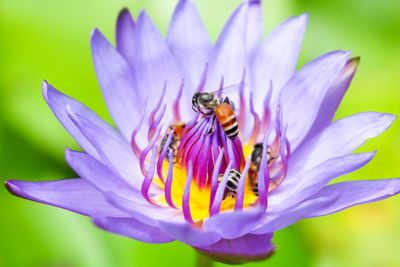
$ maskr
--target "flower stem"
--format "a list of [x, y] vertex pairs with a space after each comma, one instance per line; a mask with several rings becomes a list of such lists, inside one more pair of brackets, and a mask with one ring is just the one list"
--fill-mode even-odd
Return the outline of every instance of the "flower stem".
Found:
[[197, 253], [196, 262], [196, 267], [212, 267], [213, 265], [213, 260], [208, 257], [201, 254], [202, 253]]

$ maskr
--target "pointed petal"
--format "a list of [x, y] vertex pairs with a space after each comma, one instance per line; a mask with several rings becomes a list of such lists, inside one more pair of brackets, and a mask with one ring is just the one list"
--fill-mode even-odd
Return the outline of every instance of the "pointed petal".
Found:
[[144, 178], [140, 174], [138, 171], [140, 169], [138, 160], [133, 153], [129, 144], [125, 138], [118, 132], [116, 130], [112, 131], [105, 131], [82, 114], [77, 113], [68, 106], [67, 111], [71, 119], [82, 133], [91, 143], [93, 145], [100, 156], [103, 163], [124, 179], [124, 181], [136, 189], [141, 188], [141, 184]]
[[249, 57], [251, 58], [258, 47], [260, 46], [263, 34], [264, 25], [262, 8], [260, 0], [246, 0], [248, 7], [247, 21], [246, 30], [246, 50]]
[[128, 63], [133, 64], [134, 60], [135, 53], [134, 42], [134, 37], [135, 23], [128, 9], [124, 8], [120, 13], [117, 20], [116, 31], [116, 48], [119, 53], [123, 56]]
[[[209, 74], [207, 78], [207, 90], [217, 90], [222, 76], [224, 77], [224, 84], [228, 86], [234, 84], [241, 82], [242, 73], [247, 63], [246, 40], [245, 38], [247, 21], [247, 3], [242, 3], [231, 16], [225, 25], [211, 53], [209, 61]], [[238, 103], [234, 97], [232, 101]]]
[[284, 182], [275, 190], [269, 195], [269, 211], [274, 210], [284, 210], [293, 206], [316, 193], [331, 181], [332, 179], [354, 171], [360, 168], [369, 162], [374, 157], [375, 152], [370, 153], [351, 154], [344, 156], [330, 159], [324, 162], [307, 172], [292, 174], [297, 177], [288, 180], [291, 182]]
[[100, 162], [85, 153], [70, 150], [66, 148], [65, 155], [66, 160], [71, 167], [80, 177], [84, 179], [90, 183], [100, 191], [105, 193], [110, 192], [120, 195], [138, 203], [147, 203], [141, 196], [140, 191], [132, 187], [110, 169]]
[[276, 248], [271, 241], [274, 233], [267, 233], [269, 234], [259, 235], [247, 234], [247, 235], [234, 239], [222, 239], [216, 243], [208, 246], [199, 247], [195, 247], [198, 251], [217, 261], [227, 264], [243, 264], [247, 262], [264, 260], [272, 255]]
[[93, 62], [100, 87], [107, 107], [113, 120], [128, 141], [129, 140], [133, 130], [137, 123], [142, 110], [144, 100], [141, 96], [141, 92], [137, 89], [133, 71], [129, 65], [125, 60], [108, 41], [97, 29], [94, 29], [91, 38], [91, 46]]
[[66, 157], [67, 161], [74, 170], [86, 180], [93, 184], [98, 190], [102, 192], [108, 201], [116, 207], [131, 215], [136, 220], [144, 224], [156, 227], [159, 220], [164, 220], [172, 217], [176, 215], [176, 211], [169, 208], [162, 208], [148, 203], [142, 196], [140, 191], [132, 188], [124, 182], [121, 178], [116, 176], [112, 171], [102, 164], [86, 154], [68, 150], [66, 152]]
[[304, 218], [308, 218], [328, 215], [356, 205], [378, 201], [395, 195], [400, 192], [400, 178], [396, 178], [394, 179], [368, 180], [360, 181], [349, 181], [328, 185], [312, 197], [304, 202], [308, 202], [307, 203], [316, 201], [321, 198], [331, 198], [334, 200], [305, 215]]
[[67, 104], [75, 110], [80, 113], [84, 114], [98, 125], [106, 131], [112, 127], [109, 125], [88, 108], [76, 100], [62, 93], [57, 90], [45, 80], [42, 85], [42, 92], [45, 99], [54, 114], [60, 122], [82, 148], [85, 151], [94, 157], [98, 159], [100, 158], [96, 150], [93, 146], [87, 139], [80, 131], [67, 115], [66, 108]]
[[126, 214], [113, 206], [105, 200], [104, 196], [91, 185], [82, 179], [77, 178], [75, 179], [70, 179], [51, 181], [30, 182], [26, 181], [10, 180], [6, 181], [6, 187], [11, 193], [24, 198], [38, 202], [72, 211], [87, 216], [126, 216]]
[[258, 225], [263, 214], [265, 210], [261, 209], [254, 209], [252, 210], [240, 211], [221, 213], [217, 215], [212, 216], [207, 220], [203, 224], [203, 229], [208, 232], [215, 232], [219, 234], [222, 238], [232, 239], [240, 237], [246, 234]]
[[211, 232], [207, 232], [202, 229], [188, 223], [186, 221], [182, 222], [180, 220], [176, 222], [172, 221], [160, 221], [159, 226], [162, 231], [168, 235], [183, 243], [193, 246], [207, 246], [218, 242], [221, 238], [217, 233]]
[[251, 232], [255, 234], [264, 234], [282, 229], [294, 223], [303, 218], [307, 218], [321, 216], [333, 213], [355, 205], [376, 201], [398, 194], [400, 191], [400, 178], [395, 179], [360, 181], [351, 181], [339, 183], [327, 186], [312, 197], [284, 211], [274, 212], [267, 212], [262, 220], [262, 226]]
[[119, 218], [117, 217], [97, 217], [93, 219], [93, 223], [97, 226], [109, 232], [128, 237], [142, 242], [149, 243], [166, 243], [174, 241], [174, 239], [164, 234], [159, 228], [147, 225], [130, 217]]
[[367, 139], [375, 137], [383, 132], [393, 123], [395, 116], [391, 114], [372, 112], [362, 112], [336, 121], [321, 132], [303, 144], [299, 148], [292, 156], [290, 160], [290, 171], [296, 172], [300, 172], [311, 169], [313, 167], [331, 158], [349, 154], [362, 145]]
[[[140, 90], [149, 101], [150, 110], [154, 108], [158, 100], [157, 96], [161, 95], [165, 82], [167, 82], [167, 91], [165, 95], [164, 102], [168, 104], [168, 109], [172, 108], [172, 104], [178, 93], [182, 78], [178, 66], [167, 45], [162, 35], [152, 21], [148, 16], [144, 10], [138, 15], [135, 31], [135, 52], [134, 67], [136, 72], [137, 82]], [[188, 116], [187, 111], [191, 110], [191, 103], [187, 101], [180, 101], [181, 107], [185, 109], [180, 114]], [[183, 90], [183, 99], [191, 99], [192, 95], [188, 90]], [[166, 112], [165, 120], [169, 123], [172, 117], [172, 112]], [[189, 120], [189, 116], [184, 118]]]
[[359, 58], [353, 58], [348, 60], [346, 64], [335, 79], [333, 83], [324, 98], [321, 105], [316, 118], [312, 127], [305, 140], [307, 140], [316, 134], [329, 125], [332, 121], [334, 117], [336, 111], [353, 78], [359, 64]]
[[293, 75], [282, 89], [280, 97], [282, 104], [284, 125], [287, 125], [287, 135], [293, 151], [296, 149], [308, 132], [316, 117], [322, 101], [333, 81], [345, 64], [349, 56], [350, 52], [336, 51], [324, 55], [310, 62]]
[[288, 19], [271, 31], [262, 44], [256, 52], [253, 62], [251, 63], [252, 83], [252, 88], [254, 96], [256, 110], [259, 114], [263, 114], [263, 102], [271, 80], [274, 88], [272, 98], [272, 110], [275, 110], [279, 94], [282, 87], [295, 72], [298, 58], [308, 18], [308, 14], [304, 14], [298, 17], [293, 17]]
[[193, 94], [196, 87], [198, 85], [212, 47], [212, 43], [201, 19], [195, 4], [191, 1], [187, 0], [180, 0], [175, 9], [169, 27], [166, 39], [172, 53], [176, 59], [185, 78], [186, 90]]

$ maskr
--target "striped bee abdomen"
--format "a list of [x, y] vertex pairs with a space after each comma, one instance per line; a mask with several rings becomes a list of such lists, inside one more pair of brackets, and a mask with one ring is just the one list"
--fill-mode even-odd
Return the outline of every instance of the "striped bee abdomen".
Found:
[[[241, 174], [240, 174], [239, 170], [235, 169], [231, 169], [229, 173], [228, 178], [227, 184], [225, 190], [223, 199], [224, 199], [229, 196], [231, 196], [233, 199], [236, 195], [237, 188], [240, 178]], [[221, 174], [220, 173], [218, 182], [220, 182], [223, 176], [223, 174]]]
[[237, 137], [238, 133], [238, 123], [235, 115], [231, 106], [226, 103], [219, 105], [215, 110], [215, 114], [217, 119], [221, 125], [226, 135], [232, 140], [233, 140]]

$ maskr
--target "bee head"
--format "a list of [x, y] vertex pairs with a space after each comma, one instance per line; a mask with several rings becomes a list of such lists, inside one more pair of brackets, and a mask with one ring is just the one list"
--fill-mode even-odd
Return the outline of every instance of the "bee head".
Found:
[[198, 101], [202, 104], [204, 105], [205, 104], [211, 102], [214, 98], [214, 97], [211, 93], [203, 92], [205, 93], [200, 93], [198, 97]]
[[212, 93], [204, 92], [197, 92], [199, 93], [195, 93], [192, 99], [192, 107], [195, 112], [199, 111], [204, 114], [209, 115], [209, 111], [213, 109], [217, 104], [217, 100], [213, 94]]
[[194, 94], [192, 100], [192, 106], [197, 108], [198, 106], [198, 99], [201, 94], [201, 93], [198, 92]]

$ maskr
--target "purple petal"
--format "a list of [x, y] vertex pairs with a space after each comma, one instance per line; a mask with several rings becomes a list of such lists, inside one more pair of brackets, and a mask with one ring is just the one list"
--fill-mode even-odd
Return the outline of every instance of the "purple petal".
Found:
[[93, 145], [87, 139], [76, 126], [67, 115], [66, 106], [67, 104], [74, 110], [78, 113], [85, 114], [91, 121], [95, 122], [98, 126], [106, 131], [107, 131], [113, 128], [110, 125], [104, 121], [88, 108], [79, 102], [64, 94], [55, 89], [55, 88], [46, 82], [45, 80], [42, 85], [42, 92], [45, 99], [47, 103], [57, 118], [64, 127], [84, 150], [96, 159], [100, 159], [100, 157]]
[[275, 250], [275, 246], [271, 242], [274, 233], [269, 233], [261, 235], [248, 234], [244, 236], [234, 239], [222, 239], [216, 243], [208, 246], [199, 247], [195, 247], [199, 252], [204, 254], [218, 261], [228, 264], [241, 264], [252, 261], [263, 260], [267, 258], [272, 255]]
[[275, 110], [278, 95], [282, 87], [295, 72], [299, 53], [305, 30], [308, 18], [307, 14], [297, 17], [293, 17], [287, 20], [273, 30], [266, 38], [257, 50], [251, 65], [251, 70], [252, 88], [255, 98], [255, 105], [257, 113], [263, 115], [263, 101], [269, 87], [271, 79], [274, 87], [272, 99], [273, 103], [272, 110]]
[[400, 192], [400, 178], [393, 179], [370, 180], [358, 181], [348, 181], [326, 186], [311, 198], [305, 201], [308, 205], [322, 198], [330, 198], [334, 200], [306, 214], [303, 218], [308, 218], [322, 216], [334, 213], [353, 206], [380, 200], [396, 195]]
[[232, 239], [240, 237], [246, 234], [251, 230], [255, 228], [259, 223], [264, 211], [263, 209], [252, 209], [252, 210], [229, 212], [221, 213], [217, 215], [212, 216], [203, 223], [203, 229], [208, 232], [214, 232], [219, 234], [223, 238]]
[[138, 121], [143, 107], [144, 99], [141, 95], [141, 92], [137, 89], [136, 85], [134, 72], [126, 61], [97, 29], [94, 29], [91, 38], [91, 47], [94, 66], [100, 87], [102, 91], [105, 102], [112, 118], [115, 123], [128, 141], [130, 139], [132, 132]]
[[162, 232], [159, 228], [147, 225], [133, 218], [129, 217], [122, 218], [114, 217], [97, 217], [93, 219], [93, 223], [97, 226], [105, 230], [113, 233], [131, 238], [142, 242], [149, 243], [167, 243], [175, 240]]
[[321, 132], [303, 144], [299, 148], [292, 156], [290, 160], [290, 171], [297, 172], [308, 170], [330, 158], [342, 156], [352, 152], [363, 144], [364, 144], [367, 139], [372, 138], [380, 134], [384, 131], [391, 125], [395, 118], [392, 114], [372, 112], [363, 112], [338, 120], [326, 128]]
[[181, 242], [193, 246], [207, 246], [217, 242], [222, 238], [217, 233], [211, 232], [207, 232], [200, 228], [194, 225], [188, 223], [184, 221], [185, 222], [177, 221], [160, 221], [159, 226], [162, 231], [168, 235]]
[[[163, 37], [155, 25], [143, 10], [138, 17], [135, 30], [135, 53], [134, 66], [136, 73], [137, 83], [141, 92], [143, 92], [145, 97], [148, 97], [150, 110], [152, 110], [156, 104], [158, 99], [156, 96], [161, 95], [165, 82], [167, 82], [167, 92], [164, 101], [169, 104], [168, 109], [172, 108], [172, 104], [178, 93], [180, 86], [182, 77], [177, 64], [168, 47]], [[181, 107], [185, 111], [180, 114], [187, 116], [183, 119], [188, 120], [191, 113], [185, 112], [191, 110], [191, 101], [181, 101]], [[192, 95], [188, 90], [184, 90], [183, 95], [184, 99], [191, 99]], [[173, 116], [172, 112], [167, 112], [165, 121], [169, 122]]]
[[287, 136], [293, 150], [293, 152], [306, 135], [313, 123], [316, 117], [321, 103], [333, 81], [345, 64], [349, 56], [350, 52], [336, 51], [324, 55], [310, 62], [293, 75], [287, 83], [283, 86], [280, 97], [282, 103], [283, 111], [284, 125], [288, 124]]
[[260, 46], [262, 38], [264, 26], [263, 15], [262, 8], [260, 0], [246, 0], [248, 4], [246, 32], [246, 50], [249, 57], [252, 57], [257, 48]]
[[336, 111], [341, 101], [351, 82], [358, 67], [360, 58], [351, 58], [346, 64], [334, 81], [332, 85], [323, 100], [313, 125], [305, 140], [307, 140], [319, 132], [330, 124], [334, 117]]
[[119, 195], [129, 199], [137, 203], [148, 204], [141, 196], [141, 194], [139, 190], [132, 187], [110, 169], [100, 162], [93, 158], [89, 155], [85, 153], [73, 151], [66, 148], [65, 154], [66, 160], [71, 167], [79, 176], [87, 181], [97, 188], [100, 191], [105, 193], [112, 192]]
[[176, 59], [185, 78], [186, 90], [190, 91], [187, 93], [194, 93], [194, 90], [199, 83], [205, 65], [212, 47], [212, 43], [201, 19], [195, 4], [188, 0], [181, 0], [177, 5], [173, 14], [169, 27], [166, 39], [172, 53]]
[[116, 31], [116, 48], [119, 53], [124, 57], [126, 61], [132, 64], [135, 56], [134, 41], [134, 36], [135, 24], [133, 19], [128, 9], [124, 8], [120, 13], [117, 20]]
[[275, 210], [284, 210], [293, 206], [316, 193], [333, 179], [347, 173], [352, 172], [360, 168], [369, 162], [374, 157], [375, 152], [370, 153], [352, 154], [344, 156], [330, 159], [313, 168], [309, 171], [302, 173], [298, 173], [292, 174], [295, 178], [289, 179], [290, 183], [284, 181], [279, 187], [270, 194], [269, 199], [269, 207], [268, 211]]
[[69, 210], [87, 216], [126, 216], [127, 214], [113, 206], [105, 200], [104, 196], [89, 183], [82, 179], [77, 178], [75, 179], [69, 179], [53, 181], [27, 182], [29, 181], [8, 180], [5, 185], [11, 193], [23, 198], [50, 205]]
[[288, 226], [303, 218], [307, 218], [321, 216], [333, 213], [355, 205], [376, 201], [392, 196], [400, 192], [400, 178], [395, 179], [360, 181], [351, 181], [339, 183], [327, 186], [312, 197], [284, 211], [272, 212], [267, 212], [262, 220], [262, 226], [250, 233], [263, 234], [279, 230]]
[[184, 222], [183, 216], [181, 212], [175, 209], [168, 207], [162, 207], [147, 203], [141, 204], [143, 203], [138, 204], [138, 203], [126, 198], [116, 194], [112, 192], [108, 192], [105, 194], [108, 201], [117, 207], [126, 212], [136, 219], [143, 223], [153, 226], [157, 227], [161, 221], [165, 221], [174, 219], [178, 219], [182, 222]]
[[264, 215], [259, 227], [249, 233], [256, 234], [264, 234], [273, 232], [284, 228], [294, 223], [303, 218], [307, 214], [311, 213], [316, 210], [327, 205], [331, 202], [333, 202], [332, 198], [322, 197], [313, 202], [303, 202], [296, 205], [284, 211], [276, 211], [278, 212], [267, 211]]
[[105, 131], [97, 125], [84, 116], [84, 114], [78, 114], [68, 106], [67, 109], [68, 114], [75, 124], [92, 144], [95, 147], [101, 158], [103, 163], [110, 168], [116, 173], [120, 175], [128, 184], [137, 189], [140, 188], [143, 178], [138, 171], [140, 169], [138, 160], [134, 155], [126, 139], [116, 131]]
[[[228, 86], [234, 84], [241, 82], [242, 73], [247, 63], [246, 41], [244, 38], [246, 33], [247, 19], [247, 3], [242, 3], [231, 16], [222, 31], [210, 55], [209, 74], [207, 78], [207, 86], [208, 90], [216, 90], [222, 77], [224, 77], [224, 84]], [[233, 98], [233, 103], [239, 103], [237, 99]]]

